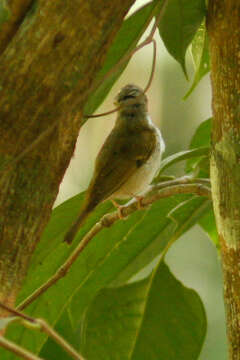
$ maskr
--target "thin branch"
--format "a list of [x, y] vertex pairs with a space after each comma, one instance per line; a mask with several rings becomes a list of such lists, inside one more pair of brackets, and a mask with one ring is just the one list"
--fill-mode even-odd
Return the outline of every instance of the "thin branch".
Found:
[[106, 116], [116, 112], [119, 110], [120, 110], [121, 107], [120, 106], [113, 109], [106, 112], [101, 113], [92, 115], [84, 115], [84, 118], [96, 118]]
[[[156, 59], [156, 43], [153, 37], [158, 25], [162, 18], [165, 10], [167, 6], [169, 0], [165, 0], [163, 4], [159, 13], [156, 18], [153, 26], [150, 32], [150, 33], [142, 43], [141, 43], [128, 53], [125, 54], [107, 73], [95, 83], [94, 83], [89, 92], [93, 91], [97, 88], [107, 79], [117, 71], [121, 65], [122, 65], [130, 59], [134, 54], [147, 45], [151, 43], [153, 43], [154, 49], [154, 56]], [[84, 115], [85, 118], [93, 118], [98, 117], [116, 112], [119, 109], [114, 109], [106, 113], [91, 115]], [[151, 84], [155, 67], [155, 60], [153, 59], [152, 73], [151, 74], [150, 79], [144, 91], [144, 93], [148, 90]]]
[[[97, 234], [106, 227], [110, 227], [117, 221], [120, 219], [119, 215], [119, 211], [115, 211], [115, 212], [104, 215], [100, 221], [94, 225], [81, 241], [66, 261], [49, 280], [40, 287], [34, 292], [18, 306], [18, 310], [23, 310], [45, 292], [58, 281], [65, 276], [78, 257], [87, 245], [94, 237]], [[198, 183], [192, 183], [193, 179], [184, 177], [169, 182], [165, 182], [165, 188], [163, 183], [152, 185], [150, 189], [141, 200], [142, 208], [147, 207], [156, 201], [160, 199], [179, 194], [187, 194], [189, 193], [207, 197], [207, 198], [211, 199], [211, 190], [205, 185], [200, 182]], [[139, 209], [138, 201], [132, 200], [129, 203], [121, 207], [121, 219], [127, 217]]]
[[26, 360], [44, 360], [44, 359], [37, 356], [27, 350], [8, 340], [2, 336], [0, 336], [0, 346], [22, 358]]
[[6, 305], [1, 302], [0, 303], [0, 307], [12, 314], [23, 319], [32, 323], [35, 323], [35, 319], [29, 316], [22, 313], [21, 312]]
[[[29, 316], [4, 304], [0, 302], [0, 307], [12, 314], [24, 320], [23, 325], [27, 322], [28, 323], [30, 323], [30, 327], [32, 327], [36, 328], [36, 327], [44, 332], [53, 339], [71, 356], [76, 360], [84, 360], [78, 352], [62, 337], [42, 319], [36, 319]], [[37, 359], [41, 359], [37, 357], [36, 358], [30, 357], [32, 358], [25, 358], [33, 360]], [[24, 352], [25, 350], [21, 348]], [[12, 345], [14, 345], [13, 342]]]
[[77, 352], [76, 352], [70, 344], [61, 336], [55, 331], [54, 331], [52, 327], [51, 327], [42, 319], [36, 319], [36, 322], [40, 325], [42, 330], [58, 343], [67, 353], [75, 359], [78, 360], [84, 360], [82, 356]]
[[144, 94], [145, 93], [149, 90], [150, 86], [151, 86], [155, 71], [156, 63], [156, 43], [155, 39], [152, 39], [153, 49], [153, 60], [152, 64], [151, 73], [147, 84], [144, 90]]
[[196, 183], [208, 186], [209, 188], [211, 185], [211, 183], [209, 179], [207, 178], [193, 178], [192, 176], [188, 176], [186, 175], [179, 178], [173, 179], [167, 181], [163, 181], [155, 184], [154, 187], [158, 189], [159, 189], [170, 186], [176, 185], [187, 184]]
[[[151, 69], [151, 73], [147, 84], [144, 90], [144, 93], [146, 93], [149, 89], [151, 85], [154, 76], [156, 61], [156, 43], [155, 39], [150, 39], [152, 40], [148, 43], [144, 45], [144, 46], [150, 43], [154, 44], [153, 45], [153, 60]], [[97, 114], [91, 115], [84, 115], [84, 118], [95, 118], [109, 115], [118, 111], [121, 109], [121, 106], [119, 106], [109, 111]]]

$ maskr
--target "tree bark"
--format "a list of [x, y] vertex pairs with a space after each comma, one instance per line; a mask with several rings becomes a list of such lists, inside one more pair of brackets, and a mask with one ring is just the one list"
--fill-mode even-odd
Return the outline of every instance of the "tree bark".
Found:
[[227, 326], [227, 333], [229, 344], [229, 359], [234, 360], [240, 359], [240, 45], [240, 0], [209, 0], [208, 19], [207, 24], [210, 41], [211, 73], [213, 96], [213, 119], [211, 165], [211, 178], [214, 208], [221, 247], [221, 254], [224, 279], [224, 292]]
[[[0, 212], [0, 300], [13, 307], [18, 292], [26, 273], [32, 254], [51, 213], [51, 209], [57, 194], [61, 180], [72, 156], [81, 124], [81, 114], [92, 84], [104, 60], [108, 49], [127, 12], [134, 0], [93, 0], [89, 1], [81, 0], [51, 1], [39, 0], [34, 2], [21, 24], [0, 58]], [[45, 138], [19, 161], [11, 167], [5, 166], [30, 145], [38, 136], [51, 127], [55, 128]], [[20, 0], [14, 2], [20, 5]]]

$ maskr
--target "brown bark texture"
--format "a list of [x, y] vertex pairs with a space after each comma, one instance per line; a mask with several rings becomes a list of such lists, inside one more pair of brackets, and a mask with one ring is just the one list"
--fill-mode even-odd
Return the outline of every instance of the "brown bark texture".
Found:
[[213, 195], [214, 208], [221, 247], [221, 253], [224, 283], [224, 293], [229, 351], [229, 360], [240, 360], [240, 0], [210, 0], [209, 4], [207, 24], [210, 43], [211, 68], [211, 75], [213, 95], [213, 116], [211, 167], [211, 179]]
[[[90, 0], [57, 0], [51, 1], [39, 0], [34, 2], [17, 29], [13, 31], [10, 42], [0, 57], [0, 224], [0, 300], [11, 306], [14, 306], [15, 299], [26, 273], [32, 254], [51, 213], [51, 209], [57, 194], [61, 180], [72, 156], [81, 124], [81, 114], [90, 89], [105, 58], [108, 49], [126, 14], [134, 0]], [[41, 134], [55, 124], [55, 128], [15, 165], [7, 168], [6, 164], [12, 161], [30, 145]], [[25, 2], [15, 0], [16, 5]]]

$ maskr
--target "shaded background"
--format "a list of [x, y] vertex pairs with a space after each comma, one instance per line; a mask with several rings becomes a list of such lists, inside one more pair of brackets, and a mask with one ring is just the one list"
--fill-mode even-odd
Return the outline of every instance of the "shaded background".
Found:
[[[179, 64], [168, 54], [157, 33], [155, 38], [158, 42], [157, 63], [155, 75], [151, 88], [148, 92], [149, 104], [149, 112], [153, 120], [161, 129], [166, 145], [165, 156], [188, 148], [191, 138], [199, 124], [211, 116], [211, 93], [209, 77], [205, 77], [193, 93], [186, 101], [182, 99], [191, 84], [193, 69], [190, 53], [187, 57], [187, 65], [190, 81], [185, 78]], [[222, 288], [221, 269], [218, 255], [213, 244], [199, 226], [195, 226], [177, 241], [170, 250], [167, 256], [167, 262], [173, 274], [187, 286], [195, 289], [200, 295], [204, 303], [207, 314], [208, 324], [208, 330], [206, 340], [199, 359], [204, 360], [227, 360], [223, 297], [222, 299]], [[96, 155], [105, 138], [112, 128], [116, 114], [111, 116], [88, 120], [82, 129], [80, 133], [74, 156], [62, 182], [56, 204], [57, 205], [72, 196], [86, 189], [91, 177]], [[150, 45], [134, 55], [125, 71], [113, 88], [105, 101], [97, 111], [98, 113], [112, 109], [114, 98], [120, 89], [129, 82], [145, 87], [151, 70], [152, 56], [152, 46]], [[180, 176], [183, 164], [171, 169], [171, 174]], [[131, 12], [148, 1], [137, 0]]]

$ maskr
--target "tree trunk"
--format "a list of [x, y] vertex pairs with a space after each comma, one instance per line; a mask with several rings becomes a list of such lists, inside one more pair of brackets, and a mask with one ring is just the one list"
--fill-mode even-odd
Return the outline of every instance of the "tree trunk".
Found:
[[[104, 60], [108, 49], [127, 12], [134, 0], [91, 0], [57, 0], [51, 1], [39, 0], [34, 2], [18, 29], [13, 29], [11, 18], [5, 29], [5, 37], [0, 38], [5, 49], [0, 58], [0, 214], [0, 300], [13, 307], [19, 289], [26, 274], [30, 259], [43, 230], [50, 216], [52, 206], [56, 197], [61, 180], [72, 156], [81, 124], [81, 114], [92, 84]], [[29, 146], [41, 133], [54, 128], [43, 140], [13, 166], [5, 166]], [[26, 4], [30, 1], [16, 0], [9, 2], [13, 5]], [[26, 8], [22, 12], [15, 11], [19, 22]], [[7, 47], [5, 39], [11, 40]]]
[[221, 247], [222, 266], [224, 277], [224, 292], [227, 323], [227, 333], [229, 344], [229, 359], [234, 360], [240, 359], [240, 0], [209, 0], [208, 21], [207, 21], [210, 44], [211, 65], [212, 69], [211, 75], [213, 95], [213, 112], [214, 116], [212, 134], [211, 175], [214, 208]]

